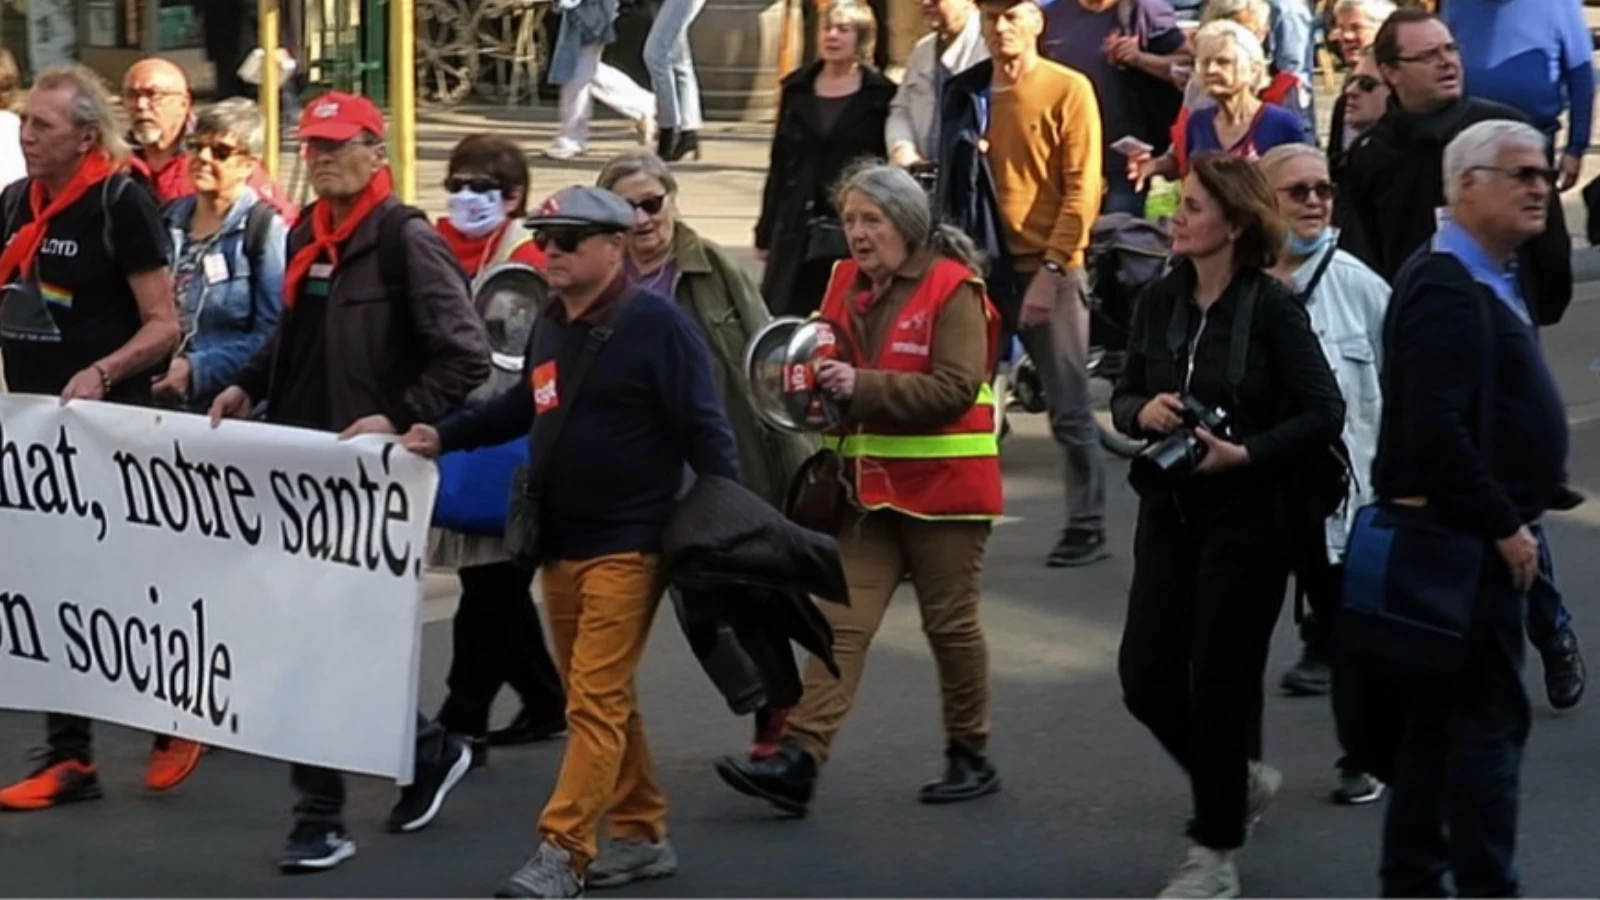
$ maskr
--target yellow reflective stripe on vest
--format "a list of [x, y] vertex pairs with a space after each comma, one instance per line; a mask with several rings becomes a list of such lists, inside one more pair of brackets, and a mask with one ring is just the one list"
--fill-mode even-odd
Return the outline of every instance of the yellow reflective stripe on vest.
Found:
[[[824, 443], [845, 458], [873, 457], [883, 459], [929, 459], [982, 457], [999, 455], [998, 439], [992, 428], [979, 433], [954, 433], [923, 435], [885, 435], [862, 433], [826, 438]], [[985, 383], [981, 386], [974, 408], [995, 407], [995, 399], [991, 385]]]

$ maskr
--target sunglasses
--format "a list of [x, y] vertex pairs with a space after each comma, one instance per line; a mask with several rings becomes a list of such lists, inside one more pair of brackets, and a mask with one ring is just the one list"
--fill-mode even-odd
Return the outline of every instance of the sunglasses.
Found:
[[1282, 193], [1288, 196], [1296, 203], [1306, 203], [1314, 195], [1320, 200], [1326, 202], [1332, 200], [1336, 192], [1335, 185], [1328, 181], [1322, 181], [1311, 183], [1299, 183], [1277, 189]]
[[592, 237], [613, 232], [598, 228], [581, 226], [547, 226], [536, 230], [533, 241], [540, 250], [547, 250], [552, 246], [564, 253], [574, 253], [582, 243]]
[[198, 157], [203, 153], [209, 153], [211, 159], [217, 162], [225, 162], [235, 155], [243, 152], [240, 147], [220, 142], [215, 142], [192, 140], [188, 142], [188, 150]]
[[485, 177], [450, 176], [446, 178], [443, 184], [445, 189], [448, 193], [456, 193], [464, 190], [479, 194], [486, 194], [502, 188], [501, 183], [496, 179]]
[[665, 195], [648, 196], [638, 201], [629, 201], [634, 208], [652, 216], [659, 214], [663, 209], [667, 199]]
[[1370, 93], [1377, 89], [1382, 83], [1380, 79], [1376, 76], [1363, 74], [1352, 77], [1349, 81], [1349, 86], [1364, 93]]
[[1487, 166], [1472, 167], [1469, 171], [1489, 171], [1511, 179], [1527, 189], [1542, 184], [1547, 187], [1555, 185], [1560, 177], [1559, 171], [1551, 168], [1534, 166], [1525, 166], [1510, 168]]

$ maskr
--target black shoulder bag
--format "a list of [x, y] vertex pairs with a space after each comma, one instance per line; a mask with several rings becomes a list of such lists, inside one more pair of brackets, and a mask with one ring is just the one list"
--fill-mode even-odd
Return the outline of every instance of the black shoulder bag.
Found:
[[589, 333], [578, 361], [562, 386], [558, 383], [559, 404], [548, 412], [536, 415], [530, 437], [529, 462], [514, 473], [505, 533], [506, 547], [514, 564], [531, 571], [543, 562], [545, 550], [542, 532], [544, 482], [553, 451], [574, 404], [578, 401], [585, 377], [599, 353], [626, 319], [634, 304], [634, 290], [629, 288], [617, 301], [608, 320], [593, 327]]
[[[1382, 500], [1358, 509], [1347, 546], [1343, 595], [1335, 630], [1341, 648], [1390, 668], [1445, 674], [1458, 672], [1464, 664], [1482, 570], [1491, 551], [1488, 540], [1442, 522], [1436, 510]], [[1493, 466], [1493, 408], [1495, 403], [1493, 318], [1486, 304], [1498, 300], [1478, 297], [1477, 312], [1484, 334], [1479, 397], [1478, 449], [1489, 468]], [[1392, 360], [1399, 311], [1392, 305], [1385, 330], [1385, 360]], [[1384, 396], [1390, 396], [1392, 366], [1386, 366], [1383, 381]], [[1403, 298], [1406, 278], [1403, 270], [1393, 297]]]

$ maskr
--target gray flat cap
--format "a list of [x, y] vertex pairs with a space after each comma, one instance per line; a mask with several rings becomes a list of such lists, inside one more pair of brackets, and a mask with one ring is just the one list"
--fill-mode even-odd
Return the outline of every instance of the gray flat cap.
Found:
[[535, 228], [549, 226], [575, 226], [630, 231], [635, 227], [634, 209], [628, 202], [613, 192], [596, 187], [575, 185], [558, 191], [547, 199], [527, 220], [528, 225]]

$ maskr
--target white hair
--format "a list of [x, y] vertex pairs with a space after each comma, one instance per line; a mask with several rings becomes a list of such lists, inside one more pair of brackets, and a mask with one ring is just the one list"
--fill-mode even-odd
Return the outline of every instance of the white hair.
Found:
[[1542, 154], [1547, 151], [1547, 140], [1543, 134], [1528, 124], [1511, 120], [1489, 120], [1470, 126], [1455, 137], [1445, 149], [1443, 160], [1443, 188], [1447, 202], [1453, 206], [1458, 202], [1463, 181], [1474, 169], [1495, 167], [1502, 152], [1509, 149], [1524, 149], [1535, 150]]
[[1389, 0], [1338, 0], [1333, 9], [1333, 16], [1352, 10], [1360, 12], [1369, 20], [1380, 25], [1390, 17], [1397, 9], [1397, 5]]
[[1194, 43], [1196, 50], [1196, 68], [1198, 72], [1201, 59], [1210, 55], [1205, 48], [1221, 41], [1232, 42], [1237, 52], [1240, 67], [1257, 67], [1257, 80], [1250, 85], [1252, 92], [1265, 86], [1267, 78], [1265, 53], [1261, 42], [1250, 30], [1230, 19], [1217, 19], [1201, 27], [1195, 34]]
[[1327, 166], [1329, 162], [1327, 154], [1321, 149], [1309, 144], [1293, 143], [1275, 146], [1262, 155], [1257, 165], [1270, 183], [1276, 181], [1279, 170], [1290, 162], [1300, 159], [1313, 159]]

